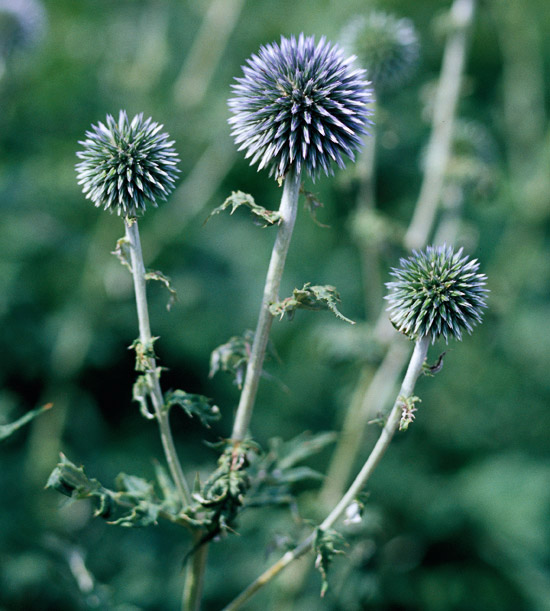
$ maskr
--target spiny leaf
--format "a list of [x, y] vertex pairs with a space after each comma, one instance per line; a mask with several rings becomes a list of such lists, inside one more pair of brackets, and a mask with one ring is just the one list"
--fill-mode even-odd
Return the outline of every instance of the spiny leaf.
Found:
[[167, 310], [170, 311], [172, 307], [177, 300], [177, 292], [173, 287], [169, 278], [159, 271], [150, 270], [146, 272], [145, 277], [146, 280], [153, 280], [161, 282], [166, 288], [169, 291], [170, 295], [168, 302], [166, 306]]
[[292, 297], [289, 297], [279, 302], [272, 303], [269, 307], [271, 314], [283, 318], [285, 313], [291, 321], [297, 309], [303, 309], [316, 311], [325, 310], [329, 310], [338, 318], [351, 324], [355, 324], [355, 322], [341, 314], [337, 308], [337, 303], [340, 303], [340, 297], [335, 287], [328, 285], [316, 285], [312, 286], [308, 281], [301, 289], [294, 289]]
[[169, 409], [174, 406], [178, 406], [182, 408], [189, 417], [197, 416], [203, 425], [209, 428], [211, 422], [217, 421], [222, 417], [219, 409], [216, 405], [212, 405], [211, 399], [201, 395], [188, 393], [182, 390], [176, 390], [165, 393], [165, 408]]
[[321, 597], [323, 597], [328, 589], [328, 571], [335, 555], [345, 554], [343, 548], [345, 544], [345, 540], [341, 534], [334, 530], [328, 530], [324, 531], [317, 527], [316, 532], [314, 547], [316, 555], [315, 566], [321, 573], [322, 579]]
[[278, 225], [281, 221], [281, 217], [279, 213], [275, 211], [268, 210], [257, 204], [252, 196], [241, 191], [234, 191], [224, 202], [222, 205], [214, 209], [205, 221], [206, 222], [213, 216], [231, 207], [231, 214], [233, 214], [237, 208], [243, 205], [248, 207], [253, 215], [258, 220], [262, 222], [264, 227], [274, 225]]

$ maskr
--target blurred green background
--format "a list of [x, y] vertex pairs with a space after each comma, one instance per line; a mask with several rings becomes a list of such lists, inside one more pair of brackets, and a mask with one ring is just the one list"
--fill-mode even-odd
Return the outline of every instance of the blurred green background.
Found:
[[[12, 40], [9, 20], [0, 21], [0, 253], [0, 423], [11, 421], [37, 405], [53, 401], [54, 408], [0, 445], [0, 610], [178, 609], [182, 583], [181, 561], [190, 544], [185, 532], [166, 524], [144, 529], [118, 529], [92, 517], [92, 507], [84, 502], [68, 505], [44, 484], [61, 451], [108, 486], [120, 471], [153, 478], [153, 458], [162, 456], [157, 432], [132, 403], [133, 359], [127, 348], [138, 334], [130, 275], [110, 253], [124, 230], [120, 219], [94, 208], [82, 195], [74, 177], [75, 151], [89, 126], [122, 108], [160, 121], [176, 142], [182, 175], [174, 196], [140, 221], [146, 265], [171, 276], [180, 301], [167, 313], [167, 295], [161, 286], [150, 286], [151, 318], [166, 386], [212, 396], [224, 418], [208, 432], [182, 414], [173, 414], [173, 428], [186, 472], [207, 474], [217, 454], [203, 443], [228, 436], [239, 392], [227, 376], [208, 377], [210, 351], [254, 325], [274, 231], [254, 226], [244, 211], [203, 220], [235, 189], [251, 193], [261, 205], [276, 209], [281, 192], [276, 183], [247, 165], [230, 140], [226, 99], [245, 59], [263, 44], [300, 31], [337, 40], [344, 24], [373, 5], [411, 19], [419, 33], [422, 59], [413, 79], [396, 93], [379, 100], [377, 201], [381, 214], [403, 227], [409, 222], [420, 184], [422, 157], [430, 131], [425, 112], [439, 72], [444, 42], [441, 23], [449, 1], [289, 0], [48, 0], [29, 27], [36, 40]], [[417, 385], [422, 404], [410, 433], [398, 437], [370, 483], [365, 526], [344, 559], [335, 560], [331, 590], [319, 600], [320, 578], [315, 573], [292, 601], [286, 576], [251, 601], [249, 609], [504, 610], [550, 610], [550, 131], [549, 127], [550, 9], [547, 0], [485, 0], [477, 11], [459, 110], [460, 120], [475, 128], [490, 152], [454, 169], [483, 177], [466, 192], [458, 242], [480, 260], [491, 290], [485, 323], [448, 353], [442, 373]], [[262, 381], [252, 432], [263, 447], [275, 435], [287, 440], [305, 431], [339, 430], [361, 366], [376, 366], [377, 353], [357, 343], [353, 330], [327, 313], [299, 312], [292, 322], [275, 323], [272, 337], [278, 356], [265, 365], [272, 378]], [[346, 170], [307, 186], [325, 205], [317, 214], [323, 229], [302, 208], [283, 281], [282, 297], [306, 282], [336, 285], [342, 297], [342, 313], [360, 322], [366, 318], [354, 215], [358, 180], [352, 163]], [[245, 511], [234, 534], [211, 546], [203, 609], [219, 609], [279, 556], [274, 543], [299, 534], [299, 525], [288, 510]], [[390, 241], [382, 247], [382, 281], [404, 252]], [[308, 501], [316, 484], [298, 498], [301, 517], [317, 517]], [[331, 453], [326, 451], [311, 466], [325, 471]], [[13, 0], [30, 17], [34, 5]], [[371, 431], [361, 459], [369, 452]]]

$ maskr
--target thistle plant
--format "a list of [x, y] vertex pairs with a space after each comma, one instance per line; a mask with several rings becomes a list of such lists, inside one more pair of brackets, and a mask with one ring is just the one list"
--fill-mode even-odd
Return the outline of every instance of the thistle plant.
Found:
[[[255, 332], [233, 337], [212, 353], [211, 375], [222, 370], [233, 374], [241, 393], [230, 437], [215, 446], [221, 450], [217, 464], [204, 483], [198, 479], [191, 491], [176, 451], [169, 420], [171, 409], [178, 407], [207, 426], [221, 414], [208, 398], [178, 390], [164, 393], [149, 320], [146, 285], [148, 279], [159, 279], [172, 290], [168, 279], [158, 272], [147, 272], [143, 259], [137, 218], [171, 194], [177, 181], [179, 158], [164, 127], [139, 113], [130, 120], [124, 111], [92, 126], [81, 143], [76, 171], [83, 193], [94, 205], [122, 217], [126, 236], [118, 241], [115, 253], [132, 273], [140, 335], [134, 342], [137, 376], [132, 395], [144, 417], [157, 422], [168, 469], [157, 467], [155, 483], [121, 473], [113, 491], [62, 456], [47, 485], [72, 498], [91, 498], [96, 504], [96, 515], [122, 526], [147, 526], [162, 518], [190, 530], [192, 541], [184, 560], [189, 565], [183, 603], [185, 611], [198, 610], [209, 542], [232, 530], [243, 509], [268, 504], [292, 504], [291, 484], [312, 476], [312, 470], [296, 464], [334, 441], [333, 433], [319, 434], [309, 441], [304, 434], [289, 442], [271, 440], [266, 455], [250, 436], [250, 425], [273, 319], [294, 318], [296, 310], [330, 311], [342, 321], [355, 324], [339, 311], [340, 297], [335, 287], [307, 281], [288, 297], [279, 297], [279, 288], [296, 219], [302, 176], [316, 180], [353, 160], [372, 124], [373, 93], [367, 75], [381, 88], [397, 81], [412, 64], [417, 42], [408, 22], [379, 16], [369, 21], [374, 37], [373, 48], [385, 54], [386, 64], [363, 62], [371, 72], [358, 68], [339, 46], [301, 34], [262, 47], [247, 62], [233, 86], [229, 103], [231, 134], [251, 164], [267, 171], [283, 188], [279, 211], [265, 210], [249, 195], [237, 190], [209, 216], [244, 205], [265, 226], [276, 227], [277, 233], [268, 268]], [[227, 607], [235, 610], [295, 559], [314, 549], [325, 593], [331, 560], [340, 553], [344, 539], [339, 522], [347, 515], [347, 523], [359, 522], [365, 486], [398, 431], [412, 430], [420, 400], [413, 392], [421, 374], [434, 375], [441, 369], [443, 354], [433, 366], [425, 365], [429, 346], [439, 339], [460, 338], [481, 321], [487, 291], [485, 274], [479, 273], [479, 263], [446, 245], [415, 252], [392, 272], [393, 280], [387, 284], [390, 318], [395, 327], [415, 343], [394, 405], [381, 418], [381, 433], [360, 471], [316, 527]], [[385, 28], [386, 40], [375, 28]]]
[[301, 177], [303, 170], [314, 180], [322, 173], [331, 174], [333, 162], [343, 168], [345, 157], [353, 159], [370, 122], [368, 105], [373, 99], [364, 71], [353, 66], [353, 57], [346, 57], [342, 49], [322, 38], [318, 42], [302, 33], [297, 37], [281, 38], [280, 44], [274, 43], [262, 47], [243, 67], [243, 74], [232, 87], [234, 95], [227, 103], [232, 114], [229, 120], [235, 142], [259, 169], [265, 169], [280, 182], [285, 180], [279, 213], [279, 227], [268, 270], [258, 322], [232, 435], [234, 441], [241, 441], [246, 436], [253, 408], [273, 316], [269, 306], [278, 301], [278, 291], [296, 217]]
[[414, 420], [419, 398], [413, 394], [417, 380], [424, 373], [433, 374], [440, 370], [442, 355], [434, 367], [428, 367], [425, 362], [430, 344], [442, 335], [447, 341], [449, 334], [460, 340], [462, 327], [471, 332], [473, 324], [481, 322], [481, 314], [486, 305], [484, 298], [486, 275], [477, 273], [479, 263], [462, 256], [462, 249], [455, 254], [451, 247], [428, 247], [424, 253], [414, 253], [410, 259], [401, 259], [401, 267], [392, 271], [399, 280], [388, 284], [390, 308], [399, 321], [414, 322], [403, 327], [410, 339], [414, 341], [414, 348], [402, 384], [377, 441], [356, 477], [332, 510], [316, 529], [295, 548], [287, 552], [226, 607], [223, 611], [234, 611], [240, 607], [292, 562], [312, 550], [317, 554], [316, 566], [320, 569], [323, 579], [322, 596], [328, 587], [327, 576], [332, 556], [339, 551], [333, 545], [340, 537], [334, 528], [343, 516], [356, 510], [362, 491], [388, 448], [393, 437], [399, 430], [406, 431]]

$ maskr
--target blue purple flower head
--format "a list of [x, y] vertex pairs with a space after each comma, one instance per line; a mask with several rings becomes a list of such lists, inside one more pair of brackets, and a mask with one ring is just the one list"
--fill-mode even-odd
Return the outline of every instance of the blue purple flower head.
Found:
[[313, 38], [300, 34], [298, 38], [281, 38], [280, 44], [274, 43], [263, 46], [243, 65], [243, 74], [232, 86], [234, 96], [228, 103], [232, 115], [229, 121], [235, 141], [251, 160], [251, 165], [258, 164], [258, 170], [267, 168], [271, 177], [283, 179], [292, 167], [298, 173], [304, 170], [314, 179], [321, 173], [331, 174], [333, 162], [343, 168], [345, 156], [353, 160], [370, 123], [368, 104], [374, 100], [364, 70], [353, 67], [354, 56], [347, 58], [341, 48], [321, 38], [317, 44]]

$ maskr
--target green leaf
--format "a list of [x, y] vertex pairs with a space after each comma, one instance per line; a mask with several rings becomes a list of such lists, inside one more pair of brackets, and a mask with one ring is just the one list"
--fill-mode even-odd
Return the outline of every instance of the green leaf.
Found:
[[248, 329], [242, 336], [232, 336], [226, 343], [219, 346], [211, 353], [209, 377], [211, 378], [219, 371], [226, 372], [234, 376], [234, 383], [241, 389], [252, 345], [254, 333]]
[[96, 500], [98, 507], [94, 515], [107, 518], [112, 515], [114, 508], [114, 504], [113, 493], [102, 486], [98, 480], [88, 478], [82, 466], [78, 467], [64, 456], [64, 454], [60, 454], [60, 461], [49, 476], [46, 486], [46, 488], [51, 488], [74, 500], [79, 500], [89, 498]]
[[132, 273], [132, 270], [130, 262], [130, 247], [128, 238], [125, 236], [117, 240], [115, 250], [110, 253], [118, 258], [120, 263], [125, 267]]
[[53, 407], [53, 403], [49, 403], [28, 412], [14, 422], [8, 424], [0, 425], [0, 441], [2, 441], [15, 433], [19, 429], [39, 415]]
[[222, 417], [219, 409], [216, 405], [212, 405], [212, 400], [202, 395], [188, 393], [179, 389], [174, 391], [170, 391], [165, 394], [165, 408], [169, 410], [172, 406], [178, 406], [182, 408], [189, 417], [197, 416], [203, 425], [209, 428], [211, 422], [217, 421]]
[[294, 289], [292, 297], [289, 297], [280, 302], [272, 303], [269, 307], [271, 314], [278, 317], [283, 318], [285, 313], [290, 320], [294, 317], [296, 309], [303, 309], [316, 311], [325, 310], [329, 310], [338, 318], [351, 324], [355, 324], [355, 322], [342, 315], [337, 308], [337, 303], [340, 303], [340, 297], [335, 287], [328, 285], [316, 285], [312, 286], [307, 282], [301, 289]]
[[169, 292], [170, 296], [166, 306], [167, 310], [170, 311], [172, 307], [177, 300], [177, 294], [176, 290], [172, 286], [170, 278], [164, 275], [162, 272], [153, 270], [148, 270], [145, 275], [145, 280], [152, 280], [161, 282], [166, 288]]
[[250, 195], [240, 191], [234, 191], [224, 202], [222, 205], [214, 209], [205, 221], [206, 222], [213, 216], [231, 207], [231, 214], [233, 214], [237, 208], [243, 205], [248, 207], [251, 211], [254, 217], [263, 223], [263, 227], [274, 225], [278, 225], [281, 221], [281, 217], [279, 213], [275, 211], [268, 210], [256, 204], [254, 198]]
[[309, 213], [314, 223], [320, 227], [325, 228], [330, 228], [330, 226], [322, 223], [317, 219], [317, 210], [324, 207], [324, 204], [319, 200], [315, 194], [309, 191], [305, 190], [302, 185], [299, 192], [305, 196], [305, 208]]
[[340, 555], [345, 553], [343, 549], [345, 541], [342, 535], [334, 530], [330, 530], [324, 531], [317, 527], [314, 548], [316, 554], [315, 567], [320, 571], [322, 578], [322, 586], [320, 595], [323, 597], [328, 589], [328, 571], [335, 555]]

